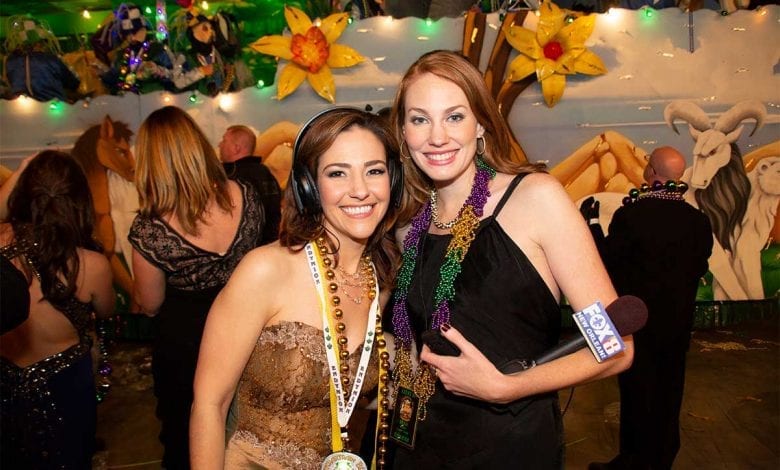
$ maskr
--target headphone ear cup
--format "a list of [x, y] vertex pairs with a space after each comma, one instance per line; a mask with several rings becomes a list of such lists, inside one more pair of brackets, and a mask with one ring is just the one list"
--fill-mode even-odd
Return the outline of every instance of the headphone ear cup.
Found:
[[321, 212], [321, 207], [316, 183], [310, 173], [305, 167], [296, 164], [293, 167], [291, 182], [293, 194], [298, 212], [302, 214], [315, 214]]
[[289, 184], [292, 191], [297, 212], [302, 215], [304, 208], [303, 203], [301, 199], [300, 192], [301, 191], [297, 173], [295, 165], [293, 165], [291, 173], [289, 180]]

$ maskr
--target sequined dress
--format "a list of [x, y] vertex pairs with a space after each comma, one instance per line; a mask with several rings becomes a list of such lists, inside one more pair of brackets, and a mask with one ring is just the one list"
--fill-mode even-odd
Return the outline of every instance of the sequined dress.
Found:
[[[22, 368], [0, 356], [0, 414], [2, 422], [2, 446], [0, 453], [0, 468], [33, 468], [90, 469], [95, 436], [97, 403], [90, 350], [92, 342], [88, 332], [91, 321], [92, 306], [72, 296], [56, 307], [73, 325], [78, 332], [79, 342], [61, 352]], [[0, 255], [10, 260], [17, 257], [25, 259], [35, 275], [39, 277], [34, 245], [27, 239], [17, 239], [13, 244], [0, 248]], [[64, 290], [65, 286], [58, 282], [57, 288]]]
[[242, 215], [234, 240], [226, 252], [222, 254], [206, 251], [190, 243], [159, 217], [137, 215], [133, 223], [128, 238], [133, 247], [152, 264], [164, 271], [166, 280], [165, 298], [154, 320], [155, 332], [152, 356], [152, 367], [155, 394], [157, 401], [156, 413], [161, 422], [160, 440], [164, 446], [163, 466], [170, 470], [189, 468], [189, 418], [193, 395], [193, 383], [202, 334], [208, 312], [214, 300], [243, 256], [260, 243], [264, 221], [263, 208], [256, 190], [239, 181], [243, 195]]
[[[263, 329], [239, 383], [234, 409], [235, 425], [227, 446], [225, 468], [234, 469], [264, 468], [273, 469], [319, 469], [322, 461], [330, 452], [331, 421], [329, 395], [329, 375], [322, 331], [312, 326], [297, 322], [282, 322]], [[377, 353], [373, 349], [362, 391], [365, 395], [378, 384]], [[362, 348], [358, 348], [349, 358], [351, 376], [353, 380]], [[359, 443], [359, 436], [350, 435], [352, 442]]]

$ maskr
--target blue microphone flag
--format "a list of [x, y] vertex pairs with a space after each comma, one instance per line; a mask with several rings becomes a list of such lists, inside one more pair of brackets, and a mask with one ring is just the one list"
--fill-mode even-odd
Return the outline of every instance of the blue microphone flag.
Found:
[[575, 323], [580, 330], [588, 345], [598, 362], [600, 363], [621, 352], [625, 349], [625, 345], [608, 315], [601, 302], [597, 302], [572, 315]]

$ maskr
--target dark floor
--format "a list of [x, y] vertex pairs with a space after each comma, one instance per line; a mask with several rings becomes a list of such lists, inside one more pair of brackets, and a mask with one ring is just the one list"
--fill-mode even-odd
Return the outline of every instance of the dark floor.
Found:
[[[681, 448], [673, 469], [778, 469], [780, 463], [780, 319], [745, 322], [722, 329], [701, 330], [694, 333], [688, 360], [686, 389], [681, 416]], [[160, 469], [161, 448], [157, 440], [159, 425], [154, 416], [154, 398], [151, 391], [150, 358], [148, 344], [135, 342], [115, 342], [110, 349], [114, 369], [112, 390], [99, 409], [98, 434], [106, 448], [95, 457], [95, 468]], [[585, 469], [590, 461], [607, 461], [615, 455], [618, 444], [618, 393], [616, 380], [612, 378], [576, 388], [564, 418], [567, 446], [567, 469]], [[561, 405], [565, 405], [572, 391], [561, 391]]]

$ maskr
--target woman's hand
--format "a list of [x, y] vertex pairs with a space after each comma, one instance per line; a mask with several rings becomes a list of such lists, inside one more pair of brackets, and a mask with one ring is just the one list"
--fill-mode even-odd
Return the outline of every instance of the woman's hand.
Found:
[[446, 323], [441, 328], [442, 335], [461, 350], [461, 354], [457, 356], [443, 356], [433, 353], [428, 346], [424, 344], [420, 359], [434, 367], [438, 378], [446, 389], [454, 394], [493, 403], [507, 403], [511, 400], [501, 392], [505, 389], [502, 385], [507, 378], [470, 342], [457, 330]]

